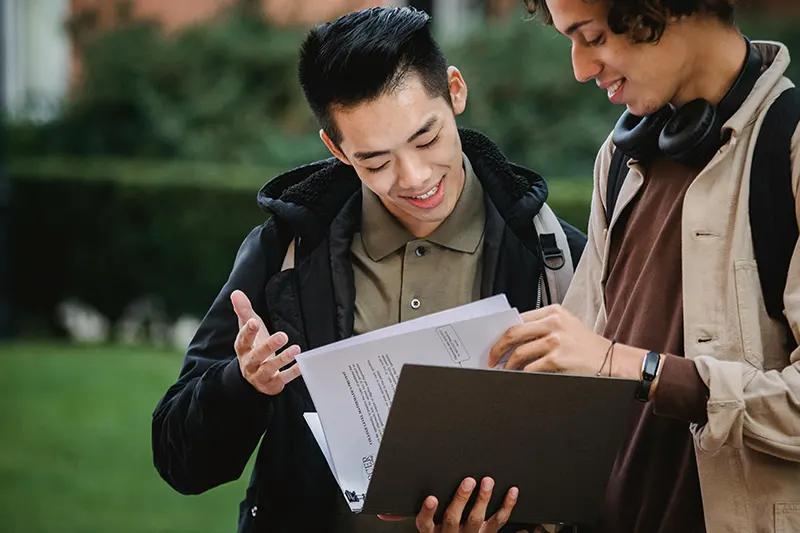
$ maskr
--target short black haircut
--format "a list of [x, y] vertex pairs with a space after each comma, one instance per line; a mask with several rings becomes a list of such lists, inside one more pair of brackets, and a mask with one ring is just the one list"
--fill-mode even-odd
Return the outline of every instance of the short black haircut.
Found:
[[374, 7], [346, 14], [331, 22], [316, 26], [310, 31], [301, 47], [299, 65], [299, 80], [309, 105], [321, 127], [336, 145], [341, 144], [341, 134], [332, 117], [333, 106], [352, 106], [375, 99], [397, 88], [411, 72], [418, 76], [427, 94], [433, 98], [441, 96], [450, 104], [446, 60], [430, 29], [431, 17], [424, 12], [408, 7]]

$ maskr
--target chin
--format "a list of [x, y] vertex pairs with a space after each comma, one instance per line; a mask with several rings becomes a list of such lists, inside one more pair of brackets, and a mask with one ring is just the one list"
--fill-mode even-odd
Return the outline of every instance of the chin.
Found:
[[644, 103], [638, 103], [628, 104], [627, 109], [634, 115], [642, 117], [654, 114], [668, 104], [668, 102], [663, 103], [651, 101]]

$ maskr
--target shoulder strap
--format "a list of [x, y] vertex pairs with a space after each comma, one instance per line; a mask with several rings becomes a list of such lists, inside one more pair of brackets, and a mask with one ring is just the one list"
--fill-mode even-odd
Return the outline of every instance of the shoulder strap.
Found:
[[769, 316], [784, 323], [788, 328], [788, 323], [784, 314], [783, 294], [785, 289], [789, 266], [798, 237], [798, 229], [792, 180], [791, 142], [800, 120], [800, 89], [793, 88], [783, 92], [770, 107], [760, 128], [751, 165], [749, 212], [753, 244], [764, 301]]
[[606, 226], [609, 226], [614, 212], [615, 206], [623, 184], [628, 172], [627, 162], [631, 159], [618, 148], [614, 150], [610, 165], [606, 193]]
[[538, 234], [544, 258], [546, 280], [549, 291], [549, 304], [562, 302], [573, 277], [574, 272], [571, 254], [567, 237], [560, 222], [550, 207], [545, 203], [534, 218], [534, 224]]

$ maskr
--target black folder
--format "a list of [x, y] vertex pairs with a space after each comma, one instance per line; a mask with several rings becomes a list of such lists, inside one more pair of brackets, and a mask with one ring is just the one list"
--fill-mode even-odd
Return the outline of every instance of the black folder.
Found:
[[[499, 509], [508, 489], [516, 485], [521, 492], [510, 519], [512, 523], [585, 525], [595, 521], [602, 503], [609, 476], [630, 417], [637, 381], [624, 379], [407, 364], [403, 366], [387, 420], [363, 507], [361, 513], [416, 516], [428, 494], [439, 500], [435, 521], [439, 521], [462, 479], [470, 475], [479, 482], [483, 476], [492, 476], [496, 484], [487, 511], [487, 518]], [[478, 493], [476, 489], [462, 516], [465, 520]]]

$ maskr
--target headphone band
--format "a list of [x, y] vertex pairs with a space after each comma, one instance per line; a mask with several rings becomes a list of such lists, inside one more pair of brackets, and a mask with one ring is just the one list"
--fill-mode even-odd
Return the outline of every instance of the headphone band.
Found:
[[722, 99], [717, 107], [723, 123], [735, 114], [741, 107], [751, 92], [762, 73], [764, 64], [763, 56], [756, 46], [752, 44], [748, 38], [744, 37], [747, 47], [747, 51], [744, 64], [736, 80]]
[[612, 135], [612, 142], [629, 157], [641, 161], [647, 161], [660, 152], [688, 166], [704, 166], [720, 146], [726, 142], [728, 136], [723, 134], [722, 127], [741, 107], [752, 91], [764, 68], [763, 56], [756, 46], [744, 36], [747, 49], [743, 64], [736, 79], [716, 107], [700, 97], [674, 110], [669, 103], [654, 113], [644, 117], [638, 117], [626, 110], [619, 119]]

